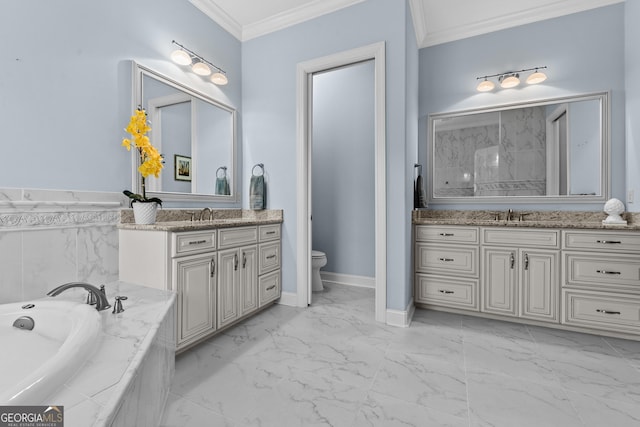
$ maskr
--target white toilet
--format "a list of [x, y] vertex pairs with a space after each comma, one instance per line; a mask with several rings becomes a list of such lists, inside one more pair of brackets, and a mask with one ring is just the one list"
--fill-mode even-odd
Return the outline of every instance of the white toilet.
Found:
[[320, 251], [312, 250], [312, 292], [323, 291], [324, 288], [320, 274], [320, 269], [326, 265], [327, 261], [326, 254]]

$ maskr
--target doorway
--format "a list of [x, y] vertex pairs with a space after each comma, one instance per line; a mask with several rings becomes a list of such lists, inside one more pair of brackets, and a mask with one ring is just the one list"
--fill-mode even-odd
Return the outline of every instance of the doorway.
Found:
[[304, 307], [310, 304], [311, 296], [311, 244], [312, 240], [311, 211], [312, 206], [311, 199], [312, 190], [311, 185], [312, 159], [311, 155], [312, 123], [313, 74], [369, 60], [374, 60], [375, 119], [374, 146], [374, 162], [373, 166], [375, 194], [374, 198], [375, 250], [375, 320], [382, 322], [386, 321], [386, 174], [385, 79], [385, 46], [383, 42], [372, 45], [298, 64], [297, 71], [297, 240], [297, 306]]

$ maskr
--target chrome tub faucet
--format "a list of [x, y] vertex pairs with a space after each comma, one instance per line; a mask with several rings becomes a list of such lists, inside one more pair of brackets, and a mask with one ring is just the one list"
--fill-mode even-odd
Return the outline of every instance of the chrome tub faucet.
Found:
[[73, 288], [83, 288], [89, 292], [91, 296], [90, 300], [95, 300], [96, 309], [99, 311], [105, 310], [111, 307], [107, 298], [104, 291], [88, 283], [82, 282], [71, 282], [59, 286], [53, 289], [46, 294], [49, 296], [54, 297], [67, 290]]

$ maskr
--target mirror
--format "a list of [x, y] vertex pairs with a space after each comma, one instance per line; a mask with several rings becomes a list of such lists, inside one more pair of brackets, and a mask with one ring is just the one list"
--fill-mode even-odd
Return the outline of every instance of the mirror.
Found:
[[593, 94], [514, 104], [504, 106], [430, 115], [428, 138], [430, 158], [430, 177], [428, 185], [430, 203], [504, 202], [506, 197], [511, 201], [534, 202], [591, 202], [607, 200], [609, 191], [608, 168], [609, 135], [608, 128], [608, 93]]
[[[233, 202], [237, 201], [236, 181], [236, 110], [165, 76], [134, 62], [134, 98], [137, 106], [141, 106], [146, 111], [151, 129], [149, 136], [152, 143], [164, 157], [164, 168], [158, 179], [150, 175], [146, 180], [147, 194], [165, 201], [224, 201]], [[135, 188], [140, 188], [139, 175], [135, 164], [133, 170]]]

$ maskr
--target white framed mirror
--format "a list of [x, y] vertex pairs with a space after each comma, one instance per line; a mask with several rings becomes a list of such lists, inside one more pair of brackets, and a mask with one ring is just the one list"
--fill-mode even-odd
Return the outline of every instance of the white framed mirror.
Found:
[[[223, 202], [236, 202], [239, 198], [237, 187], [237, 114], [235, 109], [213, 98], [133, 61], [133, 97], [136, 108], [142, 108], [146, 111], [151, 129], [149, 135], [151, 142], [163, 156], [165, 164], [159, 179], [152, 176], [146, 178], [147, 196], [157, 197], [164, 201]], [[138, 158], [134, 155], [132, 161], [133, 186], [140, 191], [141, 185], [137, 162]]]
[[544, 203], [556, 203], [560, 202], [585, 203], [602, 202], [608, 200], [610, 192], [609, 165], [609, 94], [604, 92], [526, 102], [469, 110], [431, 114], [428, 121], [429, 180], [427, 186], [430, 204], [527, 202]]

